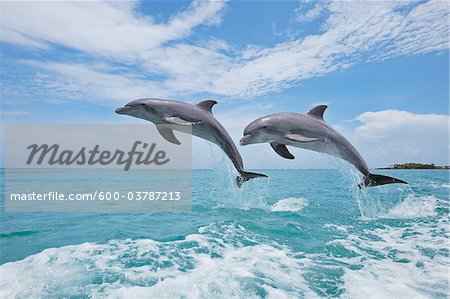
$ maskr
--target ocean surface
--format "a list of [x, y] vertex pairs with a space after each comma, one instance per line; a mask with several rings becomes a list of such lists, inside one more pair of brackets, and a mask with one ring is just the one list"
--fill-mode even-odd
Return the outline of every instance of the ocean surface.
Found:
[[450, 186], [448, 170], [373, 170], [373, 172], [397, 177], [407, 181], [410, 185], [390, 185], [358, 190], [356, 174], [348, 170], [259, 170], [270, 178], [249, 181], [240, 189], [236, 188], [232, 170], [219, 168], [212, 170], [193, 170], [192, 212], [98, 213], [5, 213], [3, 189], [0, 216], [0, 298], [324, 298], [449, 298], [449, 196]]

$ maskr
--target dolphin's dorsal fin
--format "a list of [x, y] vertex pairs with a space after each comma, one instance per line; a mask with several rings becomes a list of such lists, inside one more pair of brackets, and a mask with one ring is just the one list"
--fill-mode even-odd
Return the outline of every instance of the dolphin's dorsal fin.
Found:
[[293, 159], [295, 158], [289, 151], [286, 146], [287, 145], [282, 144], [274, 143], [276, 142], [271, 142], [270, 144], [271, 146], [277, 154], [284, 158], [289, 159]]
[[327, 105], [318, 105], [307, 112], [307, 114], [311, 116], [319, 119], [323, 121], [324, 121], [323, 116], [325, 109], [326, 111]]
[[290, 134], [286, 134], [284, 137], [289, 140], [293, 141], [306, 143], [309, 142], [313, 142], [318, 140], [318, 138], [304, 136], [304, 135], [297, 133], [292, 133]]
[[165, 125], [161, 125], [157, 124], [156, 127], [161, 136], [166, 140], [174, 144], [180, 145], [181, 143], [175, 136], [172, 129], [164, 126]]
[[204, 100], [206, 101], [202, 101], [197, 104], [196, 105], [209, 112], [212, 113], [212, 108], [216, 103], [217, 105], [217, 101], [213, 100]]

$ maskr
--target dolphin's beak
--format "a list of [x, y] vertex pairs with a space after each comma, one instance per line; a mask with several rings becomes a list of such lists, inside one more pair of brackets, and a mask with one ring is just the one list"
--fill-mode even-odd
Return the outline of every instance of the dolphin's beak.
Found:
[[241, 139], [239, 143], [241, 146], [248, 145], [251, 139], [252, 139], [252, 135], [248, 134], [244, 135]]
[[115, 112], [118, 114], [126, 114], [126, 112], [130, 110], [129, 107], [128, 107], [124, 106], [126, 107], [121, 107], [116, 109]]

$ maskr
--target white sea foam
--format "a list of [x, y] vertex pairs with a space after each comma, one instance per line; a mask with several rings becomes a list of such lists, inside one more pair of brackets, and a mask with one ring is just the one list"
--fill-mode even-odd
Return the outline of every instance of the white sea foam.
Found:
[[448, 277], [449, 262], [448, 237], [448, 220], [442, 220], [434, 226], [428, 226], [422, 223], [417, 223], [407, 228], [388, 227], [372, 230], [365, 230], [364, 235], [373, 237], [363, 237], [359, 234], [352, 234], [345, 240], [341, 244], [350, 250], [357, 251], [358, 257], [353, 259], [353, 263], [362, 265], [362, 269], [352, 270], [347, 268], [343, 277], [345, 290], [344, 298], [445, 298], [449, 292]]
[[302, 209], [308, 205], [308, 201], [306, 199], [302, 198], [287, 198], [280, 200], [271, 206], [270, 205], [270, 210], [276, 212], [289, 211], [294, 212], [302, 210]]
[[362, 219], [393, 218], [404, 219], [413, 218], [432, 217], [437, 215], [436, 209], [439, 205], [439, 202], [444, 202], [431, 195], [419, 195], [407, 185], [391, 185], [383, 186], [383, 188], [368, 188], [360, 190], [355, 194], [361, 213]]
[[[340, 238], [326, 243], [327, 250], [320, 253], [300, 253], [252, 232], [233, 222], [219, 222], [200, 228], [199, 233], [189, 235], [182, 241], [158, 242], [150, 239], [126, 240], [114, 240], [104, 244], [87, 243], [48, 249], [19, 261], [7, 263], [0, 266], [0, 298], [82, 297], [103, 298], [309, 298], [339, 296], [345, 298], [445, 298], [449, 289], [447, 280], [449, 264], [448, 236], [449, 232], [448, 219], [444, 218], [431, 225], [427, 222], [412, 222], [406, 227], [383, 227], [362, 229], [354, 225], [324, 224], [325, 228], [339, 231]], [[331, 289], [337, 290], [332, 296], [326, 292]]]
[[348, 232], [348, 230], [354, 228], [353, 226], [347, 225], [342, 225], [328, 224], [324, 224], [323, 227], [336, 230], [337, 231], [344, 232]]
[[403, 201], [392, 208], [387, 213], [384, 217], [389, 218], [414, 218], [435, 216], [438, 214], [434, 211], [437, 207], [438, 203], [438, 199], [433, 196], [417, 196], [413, 194], [409, 194]]
[[207, 298], [214, 297], [226, 298], [243, 297], [247, 298], [266, 297], [270, 298], [317, 297], [308, 287], [303, 277], [303, 273], [307, 259], [301, 260], [295, 258], [289, 249], [270, 241], [265, 242], [239, 225], [231, 224], [219, 226], [213, 225], [202, 229], [200, 234], [189, 235], [185, 240], [169, 242], [157, 242], [153, 240], [117, 240], [102, 244], [84, 243], [84, 244], [48, 249], [19, 261], [7, 263], [0, 266], [0, 274], [2, 281], [0, 288], [0, 298], [28, 297], [34, 298], [51, 296], [66, 297], [83, 295], [94, 298]]

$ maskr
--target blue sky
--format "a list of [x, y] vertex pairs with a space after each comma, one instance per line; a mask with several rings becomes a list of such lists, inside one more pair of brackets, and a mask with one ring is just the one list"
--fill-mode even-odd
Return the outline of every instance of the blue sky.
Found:
[[[371, 167], [414, 161], [448, 165], [449, 153], [448, 137], [449, 111], [449, 9], [447, 1], [381, 2], [249, 1], [233, 2], [147, 1], [143, 2], [2, 2], [0, 23], [1, 69], [1, 115], [3, 123], [125, 123], [141, 121], [114, 114], [114, 108], [139, 97], [158, 97], [175, 99], [193, 103], [212, 98], [220, 103], [214, 107], [214, 114], [230, 132], [237, 143], [248, 122], [262, 115], [284, 111], [305, 112], [318, 103], [326, 103], [329, 107], [325, 113], [325, 120], [342, 132], [363, 155]], [[289, 162], [277, 156], [267, 144], [240, 147], [247, 168], [305, 168], [330, 167], [329, 161], [318, 154], [298, 149], [292, 150], [297, 159]], [[200, 153], [211, 150], [203, 141], [194, 140], [194, 167], [211, 167]]]

